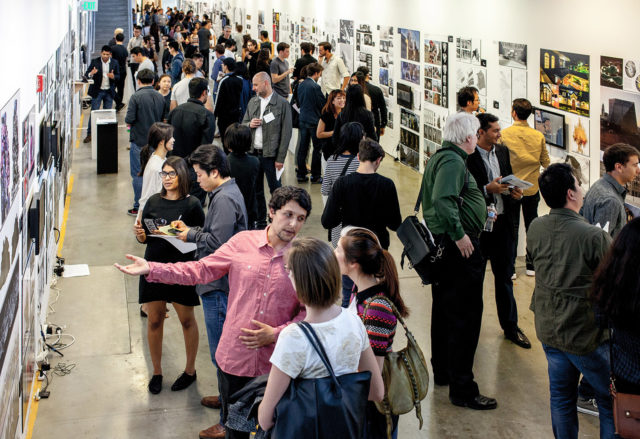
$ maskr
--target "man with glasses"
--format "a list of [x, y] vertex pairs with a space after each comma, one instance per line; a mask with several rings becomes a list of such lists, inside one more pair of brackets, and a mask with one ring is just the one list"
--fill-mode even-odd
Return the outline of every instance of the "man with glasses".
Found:
[[469, 87], [464, 87], [458, 91], [457, 99], [460, 110], [472, 114], [476, 112], [485, 112], [479, 106], [480, 102], [479, 98], [478, 89], [474, 87], [468, 86]]

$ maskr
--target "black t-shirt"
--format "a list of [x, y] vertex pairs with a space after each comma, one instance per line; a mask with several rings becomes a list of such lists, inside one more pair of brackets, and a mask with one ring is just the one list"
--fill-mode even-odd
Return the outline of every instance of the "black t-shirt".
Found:
[[209, 50], [210, 48], [210, 38], [211, 34], [210, 30], [205, 28], [201, 28], [197, 33], [199, 41], [199, 50], [202, 51]]
[[272, 51], [273, 50], [271, 41], [260, 42], [260, 49], [268, 49], [271, 54]]
[[[333, 145], [332, 136], [327, 138], [319, 139], [322, 145], [322, 153], [326, 161], [333, 154], [337, 145]], [[322, 112], [320, 119], [324, 122], [325, 126], [325, 131], [330, 132], [334, 130], [336, 118], [334, 116], [332, 111], [328, 111], [323, 113]]]
[[236, 41], [230, 36], [229, 38], [225, 38], [223, 33], [218, 37], [217, 44], [220, 44], [224, 46], [227, 42], [229, 42]]
[[244, 61], [247, 66], [248, 73], [250, 78], [254, 78], [253, 77], [257, 71], [257, 63], [259, 50], [255, 52], [248, 52], [246, 56], [245, 57]]
[[228, 157], [230, 168], [230, 172], [242, 194], [244, 199], [248, 217], [248, 224], [250, 229], [257, 218], [256, 186], [256, 182], [260, 167], [260, 163], [257, 157], [245, 154], [238, 154], [231, 152]]
[[118, 62], [120, 68], [120, 72], [121, 76], [126, 74], [126, 62], [128, 55], [128, 51], [124, 45], [115, 44], [115, 45], [111, 47], [112, 51], [112, 58]]

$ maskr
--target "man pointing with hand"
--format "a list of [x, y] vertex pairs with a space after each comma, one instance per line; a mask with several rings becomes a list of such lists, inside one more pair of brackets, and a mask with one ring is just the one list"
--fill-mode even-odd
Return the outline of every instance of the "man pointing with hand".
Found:
[[[302, 227], [311, 210], [311, 200], [309, 194], [301, 188], [287, 186], [276, 189], [269, 203], [269, 214], [271, 223], [266, 230], [244, 231], [233, 236], [212, 254], [200, 260], [185, 263], [165, 264], [153, 263], [132, 255], [126, 257], [135, 262], [127, 266], [114, 265], [128, 275], [147, 275], [147, 281], [191, 285], [205, 284], [220, 278], [225, 275], [229, 275], [229, 290], [227, 314], [222, 333], [215, 357], [220, 370], [219, 378], [223, 410], [226, 416], [229, 397], [254, 377], [268, 373], [270, 369], [269, 359], [273, 351], [279, 333], [289, 324], [303, 319], [306, 314], [305, 307], [297, 300], [297, 295], [284, 267], [284, 257], [291, 243]], [[217, 425], [200, 432], [200, 438], [225, 437], [224, 429]], [[248, 438], [250, 434], [227, 430], [229, 438]]]

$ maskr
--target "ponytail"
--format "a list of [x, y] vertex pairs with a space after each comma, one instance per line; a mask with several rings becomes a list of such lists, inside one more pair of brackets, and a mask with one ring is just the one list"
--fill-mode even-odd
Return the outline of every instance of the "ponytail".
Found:
[[141, 166], [140, 171], [137, 176], [143, 176], [144, 171], [147, 164], [150, 158], [154, 151], [155, 150], [151, 148], [149, 144], [145, 144], [140, 151], [140, 162]]

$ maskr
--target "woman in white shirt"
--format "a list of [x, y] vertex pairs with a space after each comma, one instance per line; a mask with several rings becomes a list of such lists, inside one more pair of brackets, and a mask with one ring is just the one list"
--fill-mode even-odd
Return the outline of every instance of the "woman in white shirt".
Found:
[[[328, 244], [315, 238], [305, 237], [294, 240], [288, 253], [286, 269], [297, 292], [298, 299], [307, 307], [305, 320], [312, 326], [324, 348], [336, 376], [363, 371], [371, 371], [371, 380], [369, 400], [380, 401], [384, 395], [384, 386], [380, 370], [370, 347], [366, 330], [360, 319], [352, 313], [336, 305], [341, 289], [340, 270], [337, 260]], [[294, 378], [312, 379], [329, 376], [329, 372], [297, 324], [289, 324], [280, 334], [270, 360], [272, 364], [263, 400], [260, 405], [258, 416], [260, 425], [265, 431], [273, 427], [275, 407]]]
[[148, 143], [140, 150], [141, 169], [140, 174], [143, 178], [143, 183], [140, 200], [140, 206], [138, 210], [137, 223], [139, 220], [145, 204], [149, 197], [159, 192], [162, 188], [162, 181], [160, 173], [168, 152], [172, 151], [174, 142], [172, 125], [161, 122], [156, 122], [151, 126], [148, 136]]

